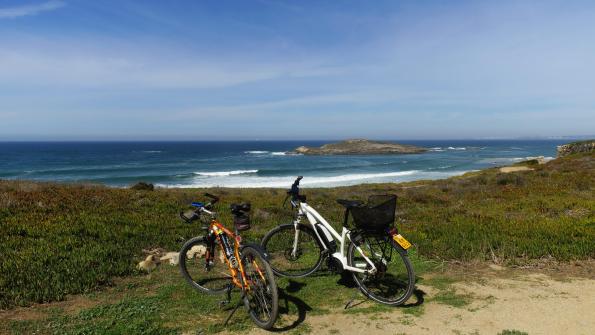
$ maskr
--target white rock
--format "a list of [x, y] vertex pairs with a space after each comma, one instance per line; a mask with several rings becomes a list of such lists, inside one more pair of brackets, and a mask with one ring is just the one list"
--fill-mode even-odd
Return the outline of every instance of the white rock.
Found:
[[167, 252], [166, 254], [161, 257], [160, 258], [161, 261], [169, 261], [169, 264], [172, 265], [178, 265], [179, 263], [179, 253], [177, 252]]
[[154, 270], [156, 268], [160, 261], [155, 255], [148, 255], [145, 260], [138, 263], [137, 268], [137, 269], [147, 271], [145, 272], [150, 272]]
[[206, 253], [206, 247], [201, 245], [194, 245], [186, 254], [187, 258], [189, 259], [196, 258], [194, 257], [199, 258], [203, 257]]

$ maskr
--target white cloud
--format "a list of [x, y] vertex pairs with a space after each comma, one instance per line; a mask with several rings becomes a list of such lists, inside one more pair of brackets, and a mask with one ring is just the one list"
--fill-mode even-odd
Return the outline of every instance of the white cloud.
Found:
[[50, 11], [55, 10], [62, 7], [66, 5], [66, 2], [53, 0], [42, 3], [29, 5], [0, 8], [0, 18], [6, 18], [11, 19], [26, 16], [36, 15], [42, 12]]

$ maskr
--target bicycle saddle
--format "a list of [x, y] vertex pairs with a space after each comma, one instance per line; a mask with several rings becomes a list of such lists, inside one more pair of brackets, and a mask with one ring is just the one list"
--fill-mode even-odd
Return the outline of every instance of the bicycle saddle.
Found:
[[245, 203], [235, 204], [235, 203], [230, 205], [230, 208], [233, 214], [239, 214], [242, 212], [249, 212], [251, 208], [251, 204], [249, 203]]
[[359, 200], [353, 200], [337, 199], [336, 201], [343, 206], [348, 209], [354, 207], [358, 207], [363, 205], [363, 202]]

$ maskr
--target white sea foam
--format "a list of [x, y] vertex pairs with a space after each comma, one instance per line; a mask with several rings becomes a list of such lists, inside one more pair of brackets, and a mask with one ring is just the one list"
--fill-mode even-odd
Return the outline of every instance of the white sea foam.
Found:
[[253, 174], [258, 172], [258, 170], [235, 170], [231, 171], [210, 172], [194, 172], [194, 174], [199, 176], [214, 177], [220, 177], [236, 175], [247, 174]]
[[144, 150], [139, 152], [146, 153], [160, 153], [163, 151], [159, 150]]
[[[439, 179], [462, 174], [468, 171], [450, 171], [446, 172], [430, 171], [409, 170], [404, 171], [381, 173], [370, 173], [350, 174], [331, 176], [305, 176], [300, 185], [305, 188], [310, 187], [331, 187], [370, 183], [393, 182], [400, 182], [423, 179]], [[248, 188], [263, 188], [267, 187], [276, 188], [286, 188], [290, 186], [295, 179], [295, 176], [281, 176], [267, 177], [244, 175], [228, 175], [209, 178], [201, 178], [195, 179], [184, 184], [158, 184], [159, 187], [180, 188], [213, 187]]]
[[285, 152], [272, 152], [271, 155], [276, 156], [284, 156], [288, 154]]
[[467, 150], [467, 148], [465, 147], [454, 147], [450, 146], [445, 148], [439, 147], [434, 147], [429, 149], [429, 151], [440, 152], [446, 151], [447, 150], [451, 150], [460, 151]]
[[244, 151], [244, 153], [249, 154], [265, 154], [269, 153], [269, 151], [253, 150], [251, 151]]

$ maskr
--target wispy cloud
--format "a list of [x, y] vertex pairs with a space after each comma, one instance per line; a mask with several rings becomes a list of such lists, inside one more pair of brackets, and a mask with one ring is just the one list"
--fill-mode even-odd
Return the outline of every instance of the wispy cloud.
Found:
[[[208, 57], [201, 55], [189, 59], [186, 51], [173, 48], [167, 49], [167, 53], [147, 45], [140, 45], [132, 49], [123, 47], [121, 43], [96, 43], [92, 46], [77, 40], [61, 41], [53, 38], [51, 45], [38, 39], [26, 39], [27, 46], [22, 46], [23, 41], [17, 42], [12, 39], [3, 39], [0, 35], [0, 45], [11, 45], [10, 49], [0, 50], [0, 85], [4, 84], [15, 88], [36, 86], [55, 87], [56, 85], [73, 88], [98, 88], [173, 89], [196, 89], [221, 88], [282, 78], [297, 78], [302, 79], [333, 76], [345, 72], [345, 68], [325, 66], [320, 60], [271, 60], [267, 62]], [[72, 44], [84, 50], [76, 50]]]
[[62, 7], [66, 5], [66, 3], [62, 1], [57, 1], [53, 0], [42, 3], [19, 6], [17, 6], [0, 8], [0, 18], [6, 18], [11, 19], [20, 17], [36, 15], [40, 13], [55, 10]]

